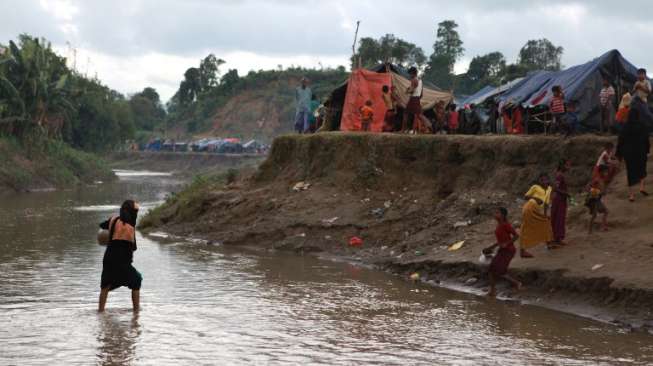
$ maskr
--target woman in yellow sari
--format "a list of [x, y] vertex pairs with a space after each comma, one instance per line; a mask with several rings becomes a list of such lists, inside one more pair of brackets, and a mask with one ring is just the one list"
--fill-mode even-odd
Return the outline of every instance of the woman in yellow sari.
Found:
[[541, 174], [537, 183], [532, 186], [525, 195], [526, 202], [523, 207], [523, 214], [520, 237], [520, 256], [523, 258], [531, 258], [534, 256], [526, 250], [542, 243], [550, 243], [553, 239], [552, 228], [550, 218], [548, 215], [548, 208], [550, 204], [552, 188], [550, 186], [547, 174]]

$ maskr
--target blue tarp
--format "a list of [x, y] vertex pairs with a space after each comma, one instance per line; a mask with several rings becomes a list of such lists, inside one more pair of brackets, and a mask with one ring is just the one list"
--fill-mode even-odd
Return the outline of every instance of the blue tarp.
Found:
[[498, 97], [497, 99], [501, 105], [513, 104], [512, 105], [522, 104], [534, 94], [538, 92], [544, 84], [546, 84], [551, 77], [552, 72], [548, 71], [536, 71], [529, 74], [507, 91]]
[[495, 89], [495, 87], [488, 85], [473, 94], [466, 97], [456, 102], [460, 104], [460, 108], [461, 107], [468, 104], [477, 104], [476, 100], [480, 97]]
[[616, 50], [612, 50], [599, 57], [586, 63], [555, 72], [541, 71], [530, 74], [508, 91], [497, 98], [501, 105], [520, 104], [526, 107], [548, 106], [552, 95], [551, 88], [556, 85], [560, 85], [565, 95], [565, 102], [575, 101], [578, 106], [578, 118], [588, 126], [598, 126], [600, 118], [599, 103], [599, 93], [602, 86], [603, 76], [608, 78], [618, 94], [615, 104], [617, 104], [619, 96], [630, 89], [635, 81], [637, 68], [629, 62]]
[[501, 94], [511, 89], [515, 86], [519, 84], [524, 78], [518, 78], [502, 85], [497, 87], [491, 86], [487, 86], [472, 95], [468, 97], [463, 99], [463, 103], [462, 106], [469, 104], [481, 105], [486, 101], [491, 98]]

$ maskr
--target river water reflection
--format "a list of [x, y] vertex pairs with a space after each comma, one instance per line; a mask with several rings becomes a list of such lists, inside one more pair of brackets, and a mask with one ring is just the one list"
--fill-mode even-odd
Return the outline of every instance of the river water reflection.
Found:
[[103, 248], [93, 242], [98, 223], [115, 212], [120, 201], [131, 196], [150, 208], [163, 200], [166, 194], [182, 184], [170, 175], [121, 171], [121, 181], [68, 191], [3, 196], [0, 217], [0, 365], [60, 365], [299, 364], [400, 364], [460, 364], [467, 365], [524, 364], [580, 365], [653, 364], [653, 336], [633, 334], [611, 326], [534, 307], [490, 301], [470, 295], [406, 283], [394, 277], [352, 265], [284, 254], [254, 253], [193, 242], [137, 236], [139, 248], [135, 255], [135, 266], [143, 273], [142, 310], [136, 317], [130, 309], [129, 291], [123, 288], [111, 293], [106, 313], [98, 314], [96, 309]]

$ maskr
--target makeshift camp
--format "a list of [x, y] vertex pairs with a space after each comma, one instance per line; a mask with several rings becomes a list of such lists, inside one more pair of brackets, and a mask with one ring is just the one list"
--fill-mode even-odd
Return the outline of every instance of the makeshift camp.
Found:
[[255, 153], [262, 149], [265, 146], [260, 142], [258, 141], [253, 139], [243, 144], [242, 146], [245, 152], [250, 153]]
[[[382, 64], [370, 69], [357, 69], [352, 72], [347, 82], [335, 89], [330, 96], [330, 102], [331, 114], [336, 122], [336, 128], [345, 131], [359, 131], [361, 127], [360, 114], [359, 109], [367, 100], [371, 100], [373, 104], [374, 115], [370, 130], [374, 132], [381, 132], [386, 110], [382, 97], [382, 86], [394, 87], [394, 94], [397, 100], [397, 107], [401, 112], [408, 102], [409, 96], [406, 91], [410, 84], [408, 72], [400, 66], [389, 64]], [[429, 82], [423, 82], [423, 92], [421, 102], [423, 110], [431, 110], [440, 100], [447, 104], [453, 100], [452, 94], [441, 90]]]
[[486, 86], [480, 90], [473, 94], [461, 100], [459, 104], [461, 108], [468, 104], [481, 105], [492, 98], [503, 93], [517, 85], [525, 78], [518, 78], [497, 87], [491, 86]]
[[548, 105], [552, 96], [552, 86], [560, 85], [565, 95], [565, 102], [575, 102], [577, 106], [579, 119], [586, 128], [594, 128], [599, 126], [600, 118], [599, 94], [602, 87], [602, 81], [604, 77], [610, 80], [618, 96], [631, 89], [637, 77], [637, 68], [629, 62], [616, 50], [612, 50], [595, 59], [584, 64], [574, 66], [558, 72], [549, 72], [543, 71], [530, 75], [521, 83], [499, 97], [500, 105], [513, 105], [520, 104], [527, 108], [531, 108], [537, 111], [548, 110]]

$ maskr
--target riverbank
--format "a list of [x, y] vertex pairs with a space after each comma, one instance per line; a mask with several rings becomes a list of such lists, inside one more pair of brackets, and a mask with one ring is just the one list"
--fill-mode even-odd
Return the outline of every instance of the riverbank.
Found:
[[122, 151], [110, 154], [108, 158], [111, 167], [122, 169], [144, 170], [164, 171], [179, 175], [197, 175], [214, 174], [227, 171], [230, 169], [253, 169], [265, 159], [265, 155], [249, 154], [219, 154], [187, 152], [158, 152], [136, 151]]
[[[162, 229], [173, 234], [198, 237], [226, 245], [247, 245], [269, 250], [289, 250], [349, 258], [406, 276], [418, 272], [422, 281], [481, 293], [487, 286], [484, 267], [477, 262], [482, 249], [494, 241], [492, 211], [499, 205], [509, 208], [512, 221], [519, 221], [523, 194], [541, 171], [552, 172], [560, 157], [571, 158], [574, 166], [568, 178], [576, 203], [582, 202], [582, 190], [589, 180], [592, 167], [604, 143], [611, 138], [585, 136], [565, 139], [541, 136], [420, 136], [328, 133], [309, 136], [284, 136], [277, 139], [268, 158], [250, 178], [198, 182], [154, 210], [140, 223], [144, 230]], [[572, 205], [569, 216], [569, 247], [554, 251], [537, 248], [534, 259], [515, 258], [511, 270], [524, 282], [526, 289], [516, 295], [503, 283], [498, 297], [548, 307], [606, 321], [617, 322], [638, 328], [652, 328], [653, 280], [650, 265], [653, 255], [651, 198], [631, 203], [626, 200], [624, 177], [621, 172], [606, 200], [611, 212], [611, 232], [586, 235], [587, 214], [582, 204]], [[352, 235], [364, 239], [361, 247], [347, 246]], [[461, 249], [449, 252], [448, 245], [465, 240]]]
[[0, 191], [19, 192], [56, 189], [69, 187], [79, 184], [91, 184], [97, 181], [109, 181], [115, 179], [115, 175], [104, 161], [95, 155], [77, 150], [60, 141], [48, 140], [43, 140], [39, 146], [26, 147], [19, 143], [15, 139], [2, 137], [0, 143]]

